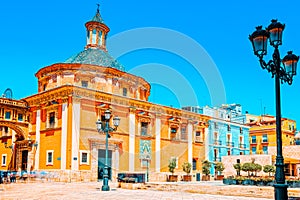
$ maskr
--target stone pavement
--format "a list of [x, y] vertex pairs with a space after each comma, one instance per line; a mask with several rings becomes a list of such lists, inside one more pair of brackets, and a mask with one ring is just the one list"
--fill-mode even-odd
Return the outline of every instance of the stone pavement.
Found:
[[[115, 184], [109, 183], [113, 191], [105, 192], [100, 190], [101, 186], [101, 183], [94, 182], [80, 183], [76, 182], [72, 183], [52, 182], [34, 182], [30, 183], [23, 183], [1, 184], [0, 187], [0, 200], [16, 200], [20, 199], [25, 200], [37, 199], [42, 200], [57, 200], [80, 199], [91, 200], [95, 199], [114, 200], [118, 199], [123, 200], [185, 200], [257, 200], [266, 200], [267, 198], [244, 197], [232, 196], [227, 196], [206, 194], [190, 193], [186, 192], [166, 191], [160, 191], [148, 189], [146, 190], [129, 190], [117, 188]], [[232, 193], [236, 192], [236, 191], [232, 191]], [[233, 188], [235, 190], [238, 188]]]

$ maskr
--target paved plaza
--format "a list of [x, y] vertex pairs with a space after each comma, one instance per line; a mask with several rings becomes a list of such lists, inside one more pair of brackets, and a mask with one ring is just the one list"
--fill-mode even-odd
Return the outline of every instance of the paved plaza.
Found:
[[[7, 184], [0, 184], [0, 199], [10, 200], [21, 199], [19, 200], [43, 199], [48, 200], [61, 199], [65, 200], [72, 199], [100, 199], [113, 200], [117, 199], [126, 200], [150, 199], [165, 200], [193, 200], [197, 199], [202, 200], [249, 200], [265, 200], [271, 198], [242, 197], [236, 196], [227, 196], [206, 194], [190, 193], [186, 192], [162, 191], [153, 190], [149, 189], [145, 190], [129, 190], [118, 188], [113, 184], [110, 185], [112, 190], [108, 192], [104, 192], [100, 190], [101, 186], [101, 183], [92, 182], [86, 183], [72, 183], [50, 182], [43, 182], [23, 183], [19, 183]], [[237, 188], [233, 188], [232, 194], [236, 192]], [[198, 186], [201, 187], [201, 184]]]

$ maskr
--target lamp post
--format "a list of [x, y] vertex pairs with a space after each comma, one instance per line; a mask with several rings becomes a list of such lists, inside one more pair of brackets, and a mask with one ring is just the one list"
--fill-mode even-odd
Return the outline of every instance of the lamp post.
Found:
[[[270, 24], [265, 30], [260, 26], [256, 27], [256, 31], [253, 32], [249, 37], [253, 47], [254, 53], [259, 59], [260, 64], [263, 69], [265, 69], [272, 74], [272, 77], [275, 77], [276, 108], [276, 141], [277, 147], [275, 180], [274, 188], [276, 200], [288, 200], [287, 189], [288, 185], [285, 184], [284, 163], [284, 159], [282, 153], [282, 143], [281, 120], [280, 90], [280, 83], [287, 82], [290, 86], [293, 82], [293, 78], [296, 74], [296, 69], [299, 56], [294, 55], [291, 50], [283, 59], [280, 58], [280, 54], [278, 48], [282, 43], [282, 35], [285, 25], [273, 19]], [[263, 60], [263, 56], [267, 54], [267, 41], [269, 38], [270, 45], [275, 48], [271, 59], [267, 63]]]
[[108, 184], [108, 145], [108, 138], [110, 137], [109, 132], [115, 131], [119, 125], [120, 121], [120, 118], [118, 117], [114, 117], [113, 119], [113, 123], [115, 127], [113, 128], [109, 126], [109, 122], [111, 117], [111, 112], [110, 110], [106, 110], [104, 113], [105, 123], [105, 127], [102, 126], [102, 123], [100, 119], [96, 120], [97, 130], [99, 133], [104, 132], [106, 140], [105, 141], [105, 162], [103, 180], [102, 191], [109, 191], [110, 189], [109, 185]]
[[145, 158], [147, 162], [147, 167], [146, 171], [147, 169], [146, 174], [146, 182], [149, 182], [149, 162], [151, 159], [150, 155], [148, 153]]

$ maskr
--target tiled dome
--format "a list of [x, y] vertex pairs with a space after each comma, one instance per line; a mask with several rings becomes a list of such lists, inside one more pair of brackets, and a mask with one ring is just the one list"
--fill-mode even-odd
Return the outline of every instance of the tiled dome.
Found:
[[123, 66], [116, 60], [106, 52], [101, 49], [97, 49], [89, 48], [71, 57], [64, 62], [66, 63], [70, 63], [89, 64], [96, 65], [106, 67], [110, 67], [115, 68], [119, 70], [124, 71], [125, 70]]

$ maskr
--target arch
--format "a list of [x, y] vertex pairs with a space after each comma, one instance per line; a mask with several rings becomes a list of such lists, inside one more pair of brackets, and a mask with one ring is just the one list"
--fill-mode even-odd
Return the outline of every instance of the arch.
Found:
[[23, 138], [25, 139], [26, 137], [26, 135], [25, 131], [20, 127], [22, 126], [19, 126], [12, 122], [4, 121], [0, 121], [0, 126], [5, 126], [10, 128], [15, 131], [18, 136], [22, 136], [19, 138]]

